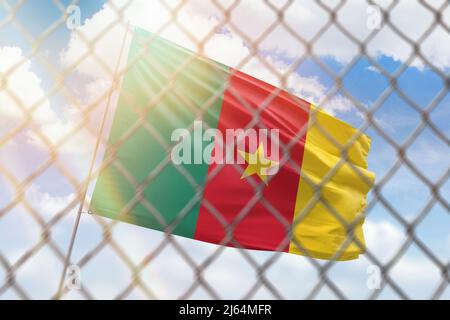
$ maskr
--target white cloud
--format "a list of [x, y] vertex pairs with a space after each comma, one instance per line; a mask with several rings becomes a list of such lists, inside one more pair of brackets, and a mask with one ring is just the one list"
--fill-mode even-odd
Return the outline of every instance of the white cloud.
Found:
[[[118, 19], [112, 6], [106, 5], [72, 34], [70, 41], [66, 49], [61, 52], [61, 63], [66, 68], [76, 63], [76, 69], [79, 73], [89, 76], [93, 79], [110, 79], [119, 55], [121, 41], [126, 31], [124, 24], [114, 24]], [[252, 54], [246, 40], [227, 26], [221, 33], [214, 33], [205, 44], [204, 53], [210, 58], [233, 67], [237, 67], [247, 73], [275, 85], [280, 86], [280, 76], [274, 73], [261, 62], [258, 58], [254, 57], [243, 63]], [[314, 77], [302, 77], [295, 70], [291, 71], [287, 62], [278, 56], [286, 50], [278, 46], [268, 48], [276, 51], [272, 54], [261, 55], [261, 58], [279, 74], [283, 76], [288, 73], [286, 87], [296, 94], [314, 103], [322, 102], [327, 92], [327, 88]], [[182, 9], [178, 17], [180, 22], [189, 33], [197, 39], [202, 39], [207, 33], [212, 31], [219, 22], [216, 11], [201, 2], [194, 1]], [[158, 32], [170, 18], [159, 2], [133, 1], [129, 7], [124, 11], [124, 22], [129, 20], [132, 24], [153, 32]], [[173, 24], [169, 25], [160, 35], [194, 51], [198, 51], [196, 44]], [[352, 109], [352, 103], [344, 97], [338, 95], [331, 98], [324, 108], [333, 114], [338, 111], [345, 112]], [[83, 38], [94, 43], [91, 53]], [[147, 12], [158, 12], [153, 19], [148, 19]], [[125, 57], [122, 58], [120, 71], [125, 65]], [[119, 8], [122, 1], [112, 1]], [[103, 61], [105, 66], [99, 64], [99, 58]], [[107, 28], [105, 34], [100, 32]], [[85, 57], [80, 63], [78, 59]], [[128, 35], [128, 44], [131, 39]], [[247, 31], [251, 32], [251, 28]]]
[[63, 210], [67, 208], [69, 205], [76, 197], [75, 193], [71, 193], [63, 196], [56, 196], [42, 190], [42, 189], [39, 185], [33, 184], [27, 190], [25, 197], [29, 202], [32, 208], [36, 209], [39, 214], [47, 220], [49, 220], [59, 213]]
[[442, 280], [440, 269], [430, 260], [424, 256], [417, 258], [413, 258], [410, 256], [403, 256], [393, 267], [389, 273], [390, 276], [395, 282], [398, 285], [411, 297], [417, 299], [429, 299], [433, 294]]
[[[24, 56], [21, 49], [17, 47], [0, 47], [0, 74], [7, 74], [2, 80], [7, 79], [0, 88], [0, 134], [2, 138], [23, 123], [26, 119], [25, 114], [21, 109], [29, 110], [34, 107], [30, 121], [23, 129], [9, 139], [0, 149], [0, 163], [20, 182], [33, 173], [48, 160], [51, 151], [65, 136], [70, 136], [63, 144], [57, 147], [57, 161], [64, 166], [64, 170], [80, 181], [88, 173], [89, 156], [92, 152], [101, 113], [105, 104], [105, 98], [101, 101], [96, 110], [90, 114], [87, 125], [80, 110], [71, 104], [63, 105], [56, 111], [52, 106], [43, 87], [41, 79], [32, 69], [32, 62]], [[88, 104], [98, 99], [110, 88], [110, 84], [105, 84], [100, 81], [94, 81], [89, 84], [86, 96], [80, 105]], [[56, 167], [54, 164], [46, 173]], [[48, 208], [44, 208], [44, 212], [48, 212]], [[88, 124], [92, 131], [87, 130]], [[45, 141], [50, 141], [50, 147]], [[42, 134], [45, 140], [41, 139]], [[50, 203], [45, 200], [43, 203]], [[77, 131], [73, 131], [81, 126]], [[61, 175], [59, 179], [64, 179]]]
[[[193, 269], [170, 243], [167, 248], [154, 257], [142, 272], [141, 279], [159, 298], [177, 298], [186, 291], [189, 286], [196, 281]], [[208, 282], [222, 298], [241, 299], [258, 279], [256, 271], [236, 249], [226, 248], [212, 264], [207, 267], [203, 275]], [[131, 280], [132, 273], [124, 262], [111, 247], [96, 254], [94, 259], [82, 268], [82, 284], [88, 288], [95, 298], [104, 299], [113, 298], [123, 290]], [[284, 297], [294, 299], [305, 298], [320, 279], [317, 269], [304, 257], [288, 254], [280, 254], [278, 259], [270, 266], [266, 275], [270, 282]], [[389, 274], [412, 298], [425, 298], [430, 295], [440, 279], [438, 270], [426, 256], [411, 252], [402, 256]], [[44, 249], [19, 272], [18, 282], [35, 297], [48, 298], [54, 293], [61, 266], [51, 251]], [[122, 223], [117, 225], [113, 232], [114, 241], [136, 266], [166, 239], [162, 233]], [[394, 256], [406, 238], [404, 230], [388, 221], [384, 220], [377, 221], [367, 220], [364, 227], [368, 250], [384, 263]], [[359, 260], [336, 263], [329, 272], [329, 277], [347, 297], [360, 299], [368, 296], [373, 292], [366, 287], [367, 275], [367, 267], [372, 263], [363, 255]], [[75, 195], [54, 196], [35, 185], [29, 191], [26, 196], [31, 205], [44, 215], [46, 220], [52, 217], [69, 203]], [[102, 229], [98, 228], [91, 215], [84, 215], [73, 259], [77, 261], [96, 246], [101, 240]], [[174, 237], [177, 243], [198, 266], [218, 250], [218, 246], [178, 237]], [[18, 258], [39, 236], [38, 225], [22, 224], [28, 236], [20, 246], [3, 245], [1, 250], [6, 256]], [[63, 223], [52, 230], [52, 238], [62, 248], [66, 248], [68, 239], [66, 230], [70, 229], [74, 217], [71, 213]], [[263, 263], [274, 254], [269, 252], [247, 251], [259, 264]], [[51, 281], [44, 284], [39, 265], [52, 270]], [[260, 290], [255, 297], [267, 299], [273, 297], [268, 290]], [[204, 290], [197, 290], [192, 297], [198, 298], [211, 298]], [[333, 298], [332, 292], [325, 290], [317, 297], [324, 298]], [[381, 295], [391, 297], [389, 291]], [[3, 228], [12, 225], [2, 223]], [[100, 275], [98, 269], [106, 271]], [[136, 293], [136, 298], [144, 298]], [[112, 220], [104, 219], [108, 224]], [[7, 217], [14, 218], [10, 213]]]
[[[61, 109], [63, 116], [59, 115], [52, 107], [44, 89], [40, 77], [32, 71], [32, 65], [30, 60], [24, 57], [21, 49], [17, 47], [4, 47], [0, 49], [0, 73], [8, 75], [1, 79], [7, 79], [5, 87], [0, 89], [0, 104], [2, 107], [0, 110], [0, 132], [5, 133], [22, 123], [26, 118], [25, 116], [27, 111], [33, 108], [31, 115], [31, 124], [27, 125], [25, 130], [28, 141], [28, 148], [38, 147], [46, 152], [47, 146], [37, 133], [41, 133], [53, 144], [55, 144], [68, 134], [82, 119], [79, 111], [73, 106], [67, 106]], [[86, 146], [91, 139], [86, 139], [86, 132], [82, 132], [58, 149], [59, 153], [64, 154], [82, 153], [86, 150], [80, 146]], [[10, 144], [13, 144], [19, 140], [19, 137], [14, 137]], [[102, 91], [97, 87], [95, 91], [97, 95]]]
[[374, 66], [370, 65], [372, 66], [367, 67], [367, 70], [377, 73], [381, 73], [379, 69]]
[[384, 262], [385, 262], [394, 256], [402, 244], [406, 241], [406, 237], [405, 232], [398, 227], [386, 220], [383, 220], [378, 222], [370, 221], [370, 220], [365, 222], [364, 228], [367, 246], [368, 250], [373, 254], [379, 259]]
[[[146, 285], [160, 298], [179, 298], [195, 280], [195, 275], [191, 266], [187, 264], [178, 251], [169, 245], [151, 261], [142, 272], [141, 277]], [[239, 299], [246, 295], [253, 284], [258, 280], [256, 271], [236, 249], [225, 248], [215, 261], [205, 269], [203, 277], [222, 298]], [[305, 298], [320, 279], [317, 269], [304, 257], [288, 254], [280, 254], [279, 258], [268, 269], [266, 275], [271, 284], [286, 298], [295, 299]], [[120, 292], [125, 286], [130, 271], [111, 250], [107, 250], [92, 262], [88, 268], [82, 270], [84, 279], [96, 298], [109, 298]], [[439, 275], [431, 261], [422, 255], [405, 254], [390, 272], [391, 277], [414, 298], [426, 297], [439, 280]], [[113, 234], [115, 241], [136, 265], [154, 251], [161, 241], [165, 241], [162, 233], [126, 224], [119, 224]], [[329, 273], [329, 277], [347, 297], [358, 299], [367, 298], [372, 292], [366, 285], [368, 275], [367, 268], [372, 263], [363, 256], [359, 260], [336, 263]], [[375, 221], [368, 220], [365, 225], [367, 248], [385, 264], [396, 253], [405, 238], [404, 231], [387, 220]], [[178, 237], [174, 237], [177, 243], [197, 265], [201, 264], [217, 250], [218, 246]], [[104, 265], [110, 265], [115, 273], [121, 273], [121, 280], [116, 282], [109, 281], [115, 276], [109, 270], [100, 278], [96, 277], [100, 261]], [[266, 261], [274, 254], [269, 252], [247, 251], [250, 256], [260, 264]], [[269, 299], [274, 297], [268, 290], [262, 290], [256, 294], [257, 298]], [[211, 299], [208, 293], [201, 289], [194, 293], [193, 297]], [[326, 290], [318, 296], [324, 298], [333, 298], [333, 294]], [[96, 243], [91, 243], [92, 248]]]
[[[55, 276], [61, 274], [62, 266], [62, 262], [57, 258], [52, 250], [47, 246], [43, 246], [31, 259], [28, 259], [22, 267], [18, 271], [16, 275], [16, 281], [20, 283], [26, 283], [26, 292], [33, 299], [49, 299], [54, 295], [57, 290], [59, 282], [59, 276]], [[53, 275], [50, 277], [47, 275]]]
[[54, 122], [58, 118], [55, 112], [50, 108], [50, 104], [48, 100], [45, 96], [45, 92], [42, 87], [40, 78], [35, 73], [31, 71], [31, 62], [23, 56], [21, 48], [16, 47], [4, 47], [0, 49], [0, 74], [7, 74], [7, 77], [2, 77], [4, 87], [0, 88], [0, 104], [2, 107], [0, 110], [0, 126], [9, 126], [10, 122], [16, 123], [25, 118], [26, 113], [22, 110], [26, 111], [34, 107], [36, 110], [32, 115], [33, 124], [40, 125]]
[[[305, 40], [311, 40], [317, 33], [330, 19], [329, 14], [314, 1], [294, 1], [284, 13], [284, 18], [287, 25]], [[428, 29], [434, 20], [434, 15], [418, 2], [414, 1], [400, 1], [390, 13], [391, 22], [401, 30], [403, 34], [414, 41], [418, 40]], [[257, 3], [243, 0], [232, 12], [231, 20], [241, 32], [245, 33], [249, 38], [254, 39], [262, 34], [277, 18], [272, 9], [262, 2]], [[323, 57], [330, 57], [345, 64], [360, 54], [357, 45], [335, 26], [331, 25], [318, 39], [314, 44], [313, 49], [314, 53]], [[368, 50], [373, 59], [383, 55], [401, 62], [407, 61], [412, 51], [412, 47], [392, 29], [383, 24], [380, 32], [369, 42]], [[338, 11], [337, 18], [340, 24], [346, 28], [358, 41], [363, 41], [372, 32], [367, 26], [368, 19], [373, 18], [367, 10], [368, 5], [365, 1], [350, 0]], [[422, 54], [439, 68], [444, 69], [450, 67], [450, 36], [441, 26], [432, 30], [421, 45]], [[289, 35], [284, 27], [276, 27], [261, 44], [260, 49], [265, 50], [274, 50], [294, 58], [300, 57], [304, 52], [303, 46], [299, 42]], [[194, 5], [206, 16], [213, 14], [222, 18], [223, 15], [204, 1], [194, 0]], [[437, 10], [442, 4], [442, 0], [437, 0], [426, 2]], [[450, 10], [446, 10], [443, 14], [443, 19], [448, 25], [450, 21]], [[390, 1], [377, 1], [381, 8], [386, 8]], [[415, 60], [413, 65], [420, 68], [424, 67], [423, 61]], [[281, 7], [284, 1], [273, 1]]]

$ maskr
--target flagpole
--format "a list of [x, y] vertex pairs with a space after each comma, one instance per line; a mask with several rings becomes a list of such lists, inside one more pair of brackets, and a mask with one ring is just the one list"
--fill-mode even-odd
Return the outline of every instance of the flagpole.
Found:
[[125, 46], [127, 35], [129, 31], [130, 22], [128, 21], [123, 39], [114, 71], [113, 75], [113, 79], [110, 90], [108, 94], [106, 106], [103, 115], [94, 150], [92, 156], [87, 178], [83, 187], [81, 200], [79, 205], [75, 222], [73, 228], [68, 250], [65, 260], [63, 270], [61, 276], [57, 293], [55, 299], [60, 300], [64, 286], [64, 282], [70, 261], [80, 222], [83, 208], [92, 175], [95, 162], [99, 148], [105, 125], [107, 116], [109, 113], [111, 99], [116, 83], [116, 79]]

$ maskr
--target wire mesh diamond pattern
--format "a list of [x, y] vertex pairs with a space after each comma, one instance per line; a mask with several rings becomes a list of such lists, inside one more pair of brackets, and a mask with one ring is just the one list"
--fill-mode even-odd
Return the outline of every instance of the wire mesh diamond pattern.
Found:
[[[43, 48], [48, 40], [66, 26], [69, 15], [66, 2], [55, 0], [51, 4], [60, 16], [39, 35], [24, 25], [19, 13], [32, 1], [5, 1], [1, 2], [0, 31], [11, 27], [25, 39], [30, 49], [5, 69], [1, 67], [0, 100], [2, 109], [11, 107], [19, 120], [8, 124], [0, 132], [0, 156], [23, 139], [26, 131], [46, 155], [41, 159], [30, 159], [33, 168], [19, 177], [11, 159], [0, 160], [0, 173], [3, 195], [0, 204], [0, 227], [12, 241], [23, 242], [20, 250], [9, 250], [6, 244], [0, 247], [0, 297], [32, 299], [39, 283], [31, 270], [50, 268], [41, 275], [53, 290], [41, 294], [48, 298], [112, 298], [116, 299], [139, 298], [149, 299], [168, 298], [253, 298], [264, 297], [283, 299], [293, 296], [286, 291], [292, 289], [280, 274], [286, 272], [308, 274], [309, 279], [301, 278], [306, 289], [305, 294], [296, 298], [320, 298], [324, 292], [329, 292], [331, 298], [348, 299], [348, 288], [340, 279], [340, 263], [332, 259], [325, 262], [306, 257], [289, 257], [297, 269], [284, 267], [286, 257], [281, 253], [258, 253], [242, 249], [232, 235], [234, 229], [256, 203], [261, 203], [284, 227], [290, 225], [263, 195], [260, 185], [253, 183], [254, 197], [232, 225], [228, 225], [221, 212], [207, 203], [208, 208], [226, 228], [227, 234], [224, 244], [231, 243], [238, 248], [230, 250], [222, 246], [209, 246], [193, 251], [191, 242], [169, 234], [177, 224], [167, 225], [162, 215], [142, 194], [146, 186], [157, 177], [170, 162], [169, 156], [154, 169], [144, 181], [140, 181], [113, 155], [101, 163], [98, 156], [94, 157], [92, 174], [87, 175], [88, 165], [84, 164], [76, 170], [65, 159], [63, 149], [81, 134], [86, 139], [94, 141], [99, 137], [97, 148], [90, 149], [81, 157], [90, 158], [94, 150], [109, 148], [116, 150], [138, 129], [143, 129], [153, 139], [161, 142], [158, 132], [146, 121], [137, 122], [113, 145], [108, 146], [107, 136], [99, 119], [116, 100], [123, 76], [136, 61], [115, 68], [97, 50], [98, 44], [117, 30], [130, 30], [128, 12], [136, 5], [134, 1], [109, 1], [104, 6], [110, 15], [108, 20], [88, 35], [82, 27], [71, 30], [71, 39], [77, 39], [84, 47], [83, 52], [63, 67], [56, 65]], [[235, 34], [245, 45], [247, 53], [240, 56], [236, 70], [256, 63], [275, 79], [281, 89], [292, 91], [292, 75], [309, 63], [331, 84], [316, 104], [324, 107], [339, 97], [352, 105], [354, 113], [360, 117], [359, 135], [371, 130], [386, 149], [392, 150], [395, 159], [377, 180], [369, 197], [366, 212], [368, 219], [381, 209], [402, 233], [390, 257], [382, 257], [369, 246], [364, 257], [366, 263], [380, 268], [381, 286], [358, 298], [377, 299], [390, 290], [394, 297], [406, 299], [411, 297], [410, 287], [399, 281], [396, 269], [407, 257], [409, 250], [416, 250], [426, 264], [432, 265], [438, 275], [429, 298], [444, 298], [449, 282], [450, 256], [429, 245], [421, 230], [436, 209], [447, 219], [450, 212], [448, 192], [450, 169], [448, 162], [438, 175], [430, 176], [411, 155], [412, 150], [424, 134], [431, 135], [445, 151], [450, 146], [449, 131], [436, 123], [434, 113], [445, 107], [450, 85], [449, 69], [441, 66], [439, 61], [428, 54], [424, 46], [436, 29], [450, 37], [450, 2], [442, 1], [438, 4], [423, 0], [417, 1], [422, 11], [430, 16], [430, 21], [414, 39], [392, 15], [402, 6], [402, 1], [386, 1], [385, 6], [370, 0], [364, 5], [378, 8], [382, 21], [381, 26], [367, 31], [364, 37], [340, 17], [355, 3], [351, 1], [315, 1], [314, 8], [323, 19], [306, 33], [293, 24], [290, 15], [300, 3], [292, 0], [280, 1], [265, 0], [260, 4], [268, 18], [264, 25], [245, 28], [235, 12], [252, 7], [245, 1], [210, 1], [206, 4], [187, 0], [160, 2], [162, 21], [155, 33], [162, 35], [169, 30], [175, 30], [191, 43], [199, 54], [203, 54], [217, 35]], [[100, 172], [110, 165], [119, 171], [136, 191], [136, 195], [125, 211], [130, 210], [138, 203], [165, 225], [168, 232], [159, 234], [140, 230], [87, 213], [89, 191]], [[430, 194], [411, 216], [407, 218], [389, 193], [390, 185], [406, 169]], [[55, 127], [61, 132], [56, 139], [35, 122], [49, 99], [68, 101], [77, 114], [77, 121], [69, 128]], [[378, 120], [385, 105], [394, 97], [418, 116], [418, 124], [399, 141], [387, 125]], [[32, 103], [10, 85], [30, 60], [38, 64], [52, 84]], [[77, 69], [86, 61], [106, 75], [103, 88], [87, 103], [67, 84]], [[354, 92], [354, 85], [346, 80], [363, 59], [386, 84], [369, 104]], [[412, 77], [409, 70], [418, 62], [433, 74], [439, 88], [426, 104], [419, 103], [403, 84], [403, 77]], [[370, 48], [379, 36], [388, 30], [410, 49], [395, 69], [387, 68]], [[337, 67], [329, 63], [322, 53], [321, 44], [330, 32], [336, 32], [355, 49], [355, 54]], [[288, 38], [292, 47], [301, 48], [284, 68], [277, 67], [265, 51], [265, 43], [276, 36]], [[184, 20], [186, 7], [199, 5], [198, 10], [211, 10], [211, 28], [196, 31], [189, 28]], [[38, 181], [50, 179], [73, 190], [71, 196], [36, 200], [33, 195], [42, 194], [35, 186]], [[58, 293], [58, 283], [66, 265], [77, 265], [82, 272], [81, 285], [76, 291], [65, 286]], [[148, 109], [168, 92], [172, 92], [186, 107], [200, 116], [207, 112], [209, 105], [205, 105], [199, 110], [169, 85], [149, 104]], [[198, 191], [185, 209], [179, 212], [179, 220], [201, 199], [202, 188], [189, 173], [179, 167], [179, 174]], [[320, 185], [313, 185], [320, 202], [352, 232], [353, 226], [346, 224], [332, 205], [320, 197], [321, 185], [328, 183], [326, 178]], [[67, 254], [72, 223], [78, 219], [81, 223], [73, 254]], [[346, 162], [347, 147], [334, 142], [342, 154], [342, 159], [330, 173], [329, 178]], [[220, 289], [227, 283], [235, 283], [235, 296]], [[255, 116], [247, 126], [265, 126], [259, 122], [259, 114], [252, 111]], [[288, 155], [296, 140], [281, 146], [284, 155]], [[112, 270], [113, 278], [101, 275], [106, 265]], [[249, 111], [248, 103], [237, 93], [233, 93]], [[123, 96], [133, 110], [133, 96]], [[239, 271], [223, 267], [235, 264], [239, 267]], [[296, 163], [284, 156], [284, 161], [298, 167]], [[77, 217], [77, 208], [81, 201], [83, 210]], [[22, 158], [34, 158], [23, 150]], [[80, 4], [75, 0], [69, 4], [75, 7]], [[169, 155], [170, 146], [162, 145]], [[269, 100], [259, 108], [265, 110]], [[354, 171], [364, 180], [357, 167]], [[189, 67], [189, 60], [182, 67]]]

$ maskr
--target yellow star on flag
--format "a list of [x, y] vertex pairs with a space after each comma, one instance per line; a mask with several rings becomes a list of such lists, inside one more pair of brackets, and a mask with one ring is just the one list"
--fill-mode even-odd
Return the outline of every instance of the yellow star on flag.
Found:
[[241, 177], [243, 179], [249, 176], [256, 174], [266, 185], [268, 184], [267, 180], [269, 176], [274, 174], [269, 170], [278, 166], [279, 163], [266, 157], [263, 143], [260, 143], [255, 153], [249, 153], [239, 150], [239, 153], [248, 165], [245, 170]]

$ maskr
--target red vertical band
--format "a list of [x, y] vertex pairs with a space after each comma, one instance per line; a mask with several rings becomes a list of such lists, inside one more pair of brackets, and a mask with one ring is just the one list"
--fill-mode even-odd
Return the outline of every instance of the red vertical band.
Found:
[[[238, 215], [249, 209], [248, 213], [244, 217], [236, 226], [233, 233], [234, 238], [242, 247], [250, 249], [289, 251], [289, 241], [280, 247], [287, 235], [285, 226], [259, 201], [254, 205], [250, 206], [256, 194], [254, 187], [249, 183], [250, 179], [264, 185], [263, 194], [264, 199], [283, 217], [288, 225], [292, 223], [300, 174], [290, 162], [280, 166], [277, 174], [273, 176], [269, 183], [265, 185], [258, 176], [254, 175], [241, 179], [241, 174], [236, 167], [230, 164], [221, 165], [220, 172], [214, 177], [213, 173], [218, 165], [214, 164], [210, 165], [207, 179], [194, 237], [195, 239], [214, 243], [222, 242], [226, 234], [222, 220], [231, 225]], [[303, 133], [290, 151], [290, 159], [301, 168], [310, 106], [307, 102], [293, 97], [287, 92], [281, 92], [276, 88], [264, 82], [237, 71], [232, 70], [233, 74], [230, 79], [229, 86], [225, 93], [218, 128], [225, 138], [227, 129], [243, 129], [248, 128], [261, 105], [268, 103], [258, 119], [267, 129], [278, 129], [281, 143], [287, 146], [303, 129]], [[208, 208], [207, 202], [213, 206], [222, 217], [218, 219]], [[284, 161], [282, 149], [280, 147], [280, 162]], [[266, 148], [266, 153], [270, 153], [270, 139]], [[245, 151], [254, 152], [249, 144]], [[246, 170], [247, 164], [241, 164], [242, 169]], [[258, 124], [249, 128], [259, 129]], [[216, 144], [216, 148], [221, 147]]]

